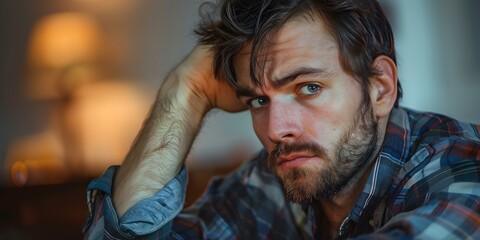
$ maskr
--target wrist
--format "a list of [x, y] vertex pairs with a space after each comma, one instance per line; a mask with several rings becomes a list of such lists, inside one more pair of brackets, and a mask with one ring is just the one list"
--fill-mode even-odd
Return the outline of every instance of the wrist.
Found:
[[161, 91], [166, 91], [167, 97], [174, 100], [181, 109], [178, 110], [186, 111], [186, 114], [198, 116], [200, 119], [204, 117], [208, 111], [215, 107], [211, 96], [212, 94], [208, 92], [213, 90], [204, 79], [205, 79], [201, 74], [190, 71], [184, 67], [178, 66], [170, 73], [168, 79], [172, 81], [172, 83], [166, 83], [165, 89], [161, 89]]

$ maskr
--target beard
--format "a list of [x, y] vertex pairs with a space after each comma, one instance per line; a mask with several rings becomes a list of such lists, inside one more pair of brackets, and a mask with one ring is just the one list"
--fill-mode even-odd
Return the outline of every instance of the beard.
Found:
[[[343, 134], [335, 145], [332, 151], [333, 156], [329, 156], [327, 150], [323, 147], [313, 142], [284, 144], [278, 144], [269, 155], [267, 165], [270, 170], [274, 172], [279, 179], [286, 197], [289, 200], [300, 204], [305, 205], [322, 198], [331, 199], [340, 192], [358, 181], [373, 159], [373, 155], [376, 151], [378, 143], [378, 123], [375, 119], [372, 108], [368, 105], [361, 108], [356, 115], [351, 124]], [[297, 167], [285, 172], [279, 170], [277, 160], [279, 156], [297, 152], [305, 151], [313, 154], [323, 160], [320, 164], [313, 167]]]

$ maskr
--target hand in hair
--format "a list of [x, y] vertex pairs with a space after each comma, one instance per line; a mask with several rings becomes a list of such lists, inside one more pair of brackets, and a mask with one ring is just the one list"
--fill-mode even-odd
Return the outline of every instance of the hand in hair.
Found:
[[213, 58], [212, 53], [206, 45], [197, 45], [190, 53], [173, 71], [184, 84], [187, 84], [189, 89], [198, 95], [199, 101], [206, 105], [206, 112], [212, 108], [219, 108], [228, 112], [238, 112], [246, 109], [246, 106], [237, 99], [235, 92], [229, 85], [225, 79], [216, 79], [213, 70]]

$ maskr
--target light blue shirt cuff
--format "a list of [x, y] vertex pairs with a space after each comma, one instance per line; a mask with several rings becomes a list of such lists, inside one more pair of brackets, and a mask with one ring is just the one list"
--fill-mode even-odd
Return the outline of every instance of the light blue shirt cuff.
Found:
[[121, 219], [119, 219], [112, 202], [111, 197], [113, 178], [119, 166], [112, 166], [99, 178], [92, 181], [88, 187], [88, 191], [97, 190], [104, 192], [105, 196], [103, 214], [105, 221], [105, 226], [106, 234], [112, 235], [110, 237], [129, 238], [143, 236], [156, 232], [155, 235], [159, 238], [158, 234], [168, 236], [171, 230], [171, 222], [180, 212], [183, 208], [187, 181], [187, 171], [184, 165], [179, 174], [164, 187], [151, 197], [142, 200], [128, 210]]

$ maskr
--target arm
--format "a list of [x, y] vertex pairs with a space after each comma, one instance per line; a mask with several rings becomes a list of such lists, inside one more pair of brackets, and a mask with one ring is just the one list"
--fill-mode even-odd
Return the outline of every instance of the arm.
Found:
[[[103, 177], [90, 185], [88, 189], [95, 189], [101, 196], [91, 201], [97, 203], [93, 207], [96, 217], [91, 216], [94, 225], [101, 217], [110, 218], [114, 222], [122, 221], [125, 214], [137, 203], [144, 207], [144, 199], [175, 198], [167, 194], [172, 193], [183, 201], [183, 196], [178, 197], [178, 193], [184, 190], [186, 172], [179, 174], [192, 143], [197, 134], [204, 116], [209, 110], [216, 107], [229, 111], [239, 111], [245, 107], [237, 100], [233, 91], [225, 81], [214, 79], [211, 54], [205, 46], [197, 46], [185, 59], [170, 72], [159, 90], [150, 114], [130, 151], [121, 167], [108, 173]], [[98, 227], [90, 225], [90, 229], [103, 228], [103, 221]], [[112, 214], [108, 211], [109, 207], [115, 210]], [[164, 190], [159, 196], [153, 196]], [[105, 188], [101, 182], [107, 183]]]
[[215, 107], [219, 107], [228, 111], [240, 111], [243, 107], [236, 99], [232, 99], [235, 95], [226, 82], [214, 79], [212, 67], [212, 58], [205, 46], [198, 46], [169, 74], [159, 91], [152, 110], [131, 150], [116, 175], [113, 188], [113, 202], [120, 217], [132, 206], [140, 200], [153, 195], [178, 174], [190, 149], [192, 143], [199, 130], [202, 119], [209, 110]]

